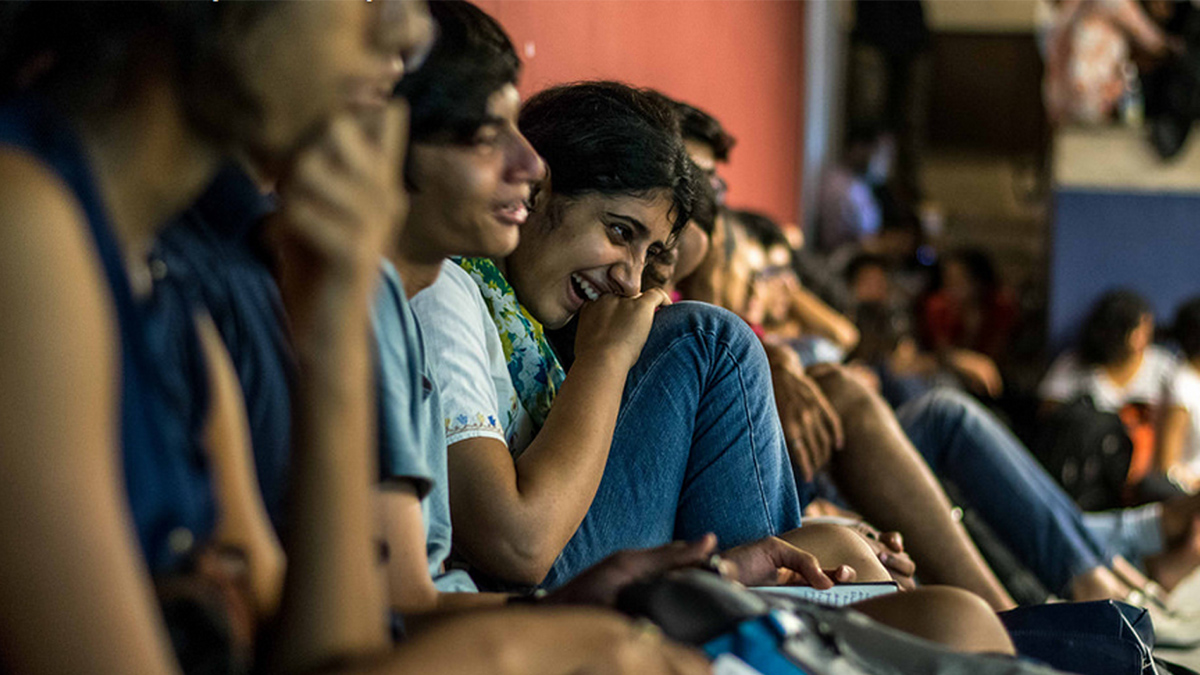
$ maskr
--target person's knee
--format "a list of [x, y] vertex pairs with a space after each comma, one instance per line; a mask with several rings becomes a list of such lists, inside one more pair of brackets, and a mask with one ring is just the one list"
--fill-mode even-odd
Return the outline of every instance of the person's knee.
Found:
[[661, 308], [656, 315], [651, 331], [643, 351], [643, 357], [664, 352], [685, 341], [696, 349], [698, 357], [711, 363], [728, 361], [744, 368], [760, 368], [767, 373], [766, 357], [759, 339], [745, 321], [726, 309], [705, 303], [685, 301]]
[[983, 598], [963, 589], [946, 586], [929, 586], [915, 593], [915, 615], [921, 617], [932, 639], [962, 651], [1014, 653], [1014, 648], [1006, 630], [994, 611]]
[[861, 536], [846, 527], [821, 523], [805, 525], [779, 536], [792, 544], [815, 555], [824, 569], [831, 569], [841, 565], [849, 565], [856, 570], [856, 582], [867, 582], [890, 581], [891, 577], [870, 546]]
[[964, 418], [974, 410], [978, 410], [980, 406], [968, 394], [949, 387], [940, 387], [926, 394], [920, 400], [929, 413], [936, 416], [940, 419], [951, 421], [960, 420]]
[[883, 623], [908, 633], [943, 645], [957, 651], [988, 653], [1016, 653], [1010, 638], [996, 614], [981, 597], [962, 589], [945, 586], [928, 586], [906, 593], [899, 593], [856, 604], [854, 608]]
[[741, 341], [757, 341], [757, 337], [746, 322], [730, 311], [721, 307], [706, 303], [690, 301], [684, 301], [660, 308], [655, 318], [655, 329], [659, 328], [660, 323], [664, 329], [678, 332], [700, 330]]

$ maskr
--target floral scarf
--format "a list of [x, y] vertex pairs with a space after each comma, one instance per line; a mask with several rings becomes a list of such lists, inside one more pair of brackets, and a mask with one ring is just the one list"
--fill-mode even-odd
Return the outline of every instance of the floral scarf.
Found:
[[543, 326], [520, 305], [512, 288], [492, 260], [485, 258], [455, 258], [455, 262], [470, 275], [477, 285], [498, 331], [511, 378], [519, 398], [537, 430], [544, 424], [558, 389], [565, 378], [565, 372], [545, 336]]

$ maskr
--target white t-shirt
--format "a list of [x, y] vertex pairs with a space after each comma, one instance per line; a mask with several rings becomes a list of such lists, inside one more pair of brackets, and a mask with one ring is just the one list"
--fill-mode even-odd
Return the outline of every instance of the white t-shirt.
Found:
[[1116, 413], [1128, 403], [1143, 403], [1155, 409], [1174, 396], [1173, 391], [1178, 362], [1175, 356], [1165, 349], [1152, 345], [1147, 348], [1142, 365], [1131, 381], [1124, 387], [1118, 387], [1100, 368], [1086, 368], [1080, 364], [1075, 353], [1067, 353], [1056, 360], [1038, 388], [1041, 399], [1058, 402], [1065, 402], [1085, 393], [1090, 394], [1098, 410]]
[[491, 437], [506, 443], [515, 457], [528, 446], [533, 436], [532, 420], [520, 401], [512, 381], [497, 329], [477, 285], [465, 271], [451, 261], [446, 261], [436, 282], [413, 297], [411, 303], [423, 331], [427, 351], [435, 365], [434, 378], [440, 391], [447, 446], [473, 437]]
[[1200, 475], [1200, 374], [1186, 364], [1181, 364], [1174, 384], [1174, 404], [1186, 408], [1189, 415], [1189, 423], [1180, 460], [1193, 474]]

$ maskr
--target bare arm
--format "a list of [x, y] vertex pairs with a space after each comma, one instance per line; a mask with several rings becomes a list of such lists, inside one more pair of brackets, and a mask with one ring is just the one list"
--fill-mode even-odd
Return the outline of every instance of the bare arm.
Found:
[[575, 361], [540, 432], [515, 463], [506, 445], [496, 439], [474, 438], [455, 443], [448, 448], [448, 467], [451, 484], [451, 509], [455, 516], [455, 541], [474, 565], [505, 580], [535, 584], [541, 581], [586, 514], [598, 487], [608, 455], [626, 376], [637, 358], [649, 332], [654, 309], [669, 301], [661, 291], [651, 290], [634, 299], [606, 295], [581, 310]]
[[495, 673], [499, 675], [605, 673], [632, 675], [698, 675], [711, 672], [708, 661], [697, 652], [664, 640], [659, 632], [645, 630], [617, 614], [603, 610], [574, 608], [540, 608], [474, 612], [469, 615], [449, 617], [410, 638], [392, 655], [374, 665], [350, 672], [373, 675], [435, 672], [449, 674]]
[[1189, 410], [1180, 406], [1172, 406], [1164, 410], [1159, 421], [1159, 426], [1156, 436], [1155, 466], [1157, 471], [1166, 473], [1179, 464], [1181, 458], [1190, 420]]
[[111, 303], [79, 209], [64, 187], [35, 161], [14, 152], [0, 150], [0, 310], [6, 316], [0, 334], [0, 356], [4, 363], [0, 386], [0, 470], [6, 478], [0, 498], [0, 608], [0, 634], [5, 635], [0, 670], [28, 673], [168, 673], [177, 672], [134, 532], [123, 483], [119, 435], [119, 346]]
[[391, 607], [405, 615], [407, 625], [413, 616], [436, 612], [502, 605], [507, 599], [508, 595], [488, 593], [441, 593], [434, 584], [429, 571], [423, 515], [415, 486], [409, 480], [397, 480], [382, 487], [379, 496], [381, 516], [388, 553], [387, 560], [387, 580]]
[[282, 548], [267, 515], [257, 481], [243, 396], [233, 365], [215, 326], [207, 315], [200, 315], [196, 322], [209, 373], [210, 411], [206, 426], [207, 454], [212, 468], [219, 507], [219, 515], [215, 537], [219, 543], [245, 551], [256, 612], [261, 617], [272, 616], [278, 608], [285, 566]]
[[800, 323], [805, 331], [825, 337], [834, 342], [846, 352], [853, 350], [860, 338], [859, 331], [853, 322], [826, 304], [819, 298], [796, 282], [791, 286], [792, 314]]

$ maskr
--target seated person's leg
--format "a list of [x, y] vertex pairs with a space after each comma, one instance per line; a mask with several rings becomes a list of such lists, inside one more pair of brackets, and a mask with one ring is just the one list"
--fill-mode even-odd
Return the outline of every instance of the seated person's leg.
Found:
[[1013, 602], [989, 568], [963, 528], [951, 515], [951, 506], [935, 476], [908, 440], [887, 404], [839, 368], [819, 367], [810, 372], [843, 420], [845, 448], [834, 455], [831, 468], [836, 484], [852, 505], [872, 523], [884, 530], [897, 530], [904, 534], [907, 549], [925, 580], [967, 589], [979, 594], [996, 610], [1012, 608]]
[[[616, 550], [651, 546], [677, 539], [690, 540], [715, 531], [722, 549], [792, 529], [800, 524], [800, 507], [771, 392], [769, 370], [757, 338], [743, 322], [725, 310], [699, 303], [680, 303], [660, 310], [640, 358], [628, 377], [610, 453], [599, 489], [583, 522], [554, 565], [543, 585], [553, 588]], [[821, 562], [834, 567], [839, 561]]]
[[[949, 587], [924, 587], [914, 591], [894, 594], [856, 603], [852, 606], [881, 623], [901, 631], [936, 642], [960, 651], [1012, 653], [1013, 649], [1007, 634], [992, 609], [979, 597], [967, 591]], [[779, 535], [786, 541], [813, 554], [821, 561], [836, 559], [855, 568], [857, 582], [892, 581], [889, 573], [876, 557], [870, 546], [857, 534], [847, 528], [824, 524], [813, 524]]]
[[956, 485], [969, 506], [977, 511], [1018, 557], [1053, 593], [1083, 599], [1124, 596], [1122, 586], [1104, 569], [1110, 559], [1084, 525], [1081, 512], [1003, 425], [969, 397], [955, 390], [939, 389], [904, 406], [897, 414], [906, 433], [936, 475]]
[[956, 588], [940, 586], [922, 588], [915, 591], [878, 597], [855, 604], [853, 608], [884, 624], [960, 651], [1014, 654], [1015, 649], [1002, 623], [985, 601], [972, 593]]

